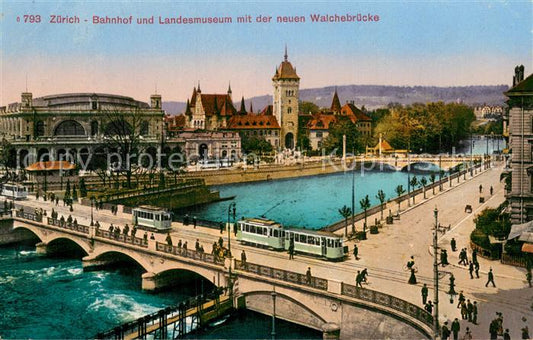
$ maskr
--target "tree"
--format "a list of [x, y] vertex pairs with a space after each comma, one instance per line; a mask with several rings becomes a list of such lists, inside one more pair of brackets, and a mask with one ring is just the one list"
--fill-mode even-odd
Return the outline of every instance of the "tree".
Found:
[[324, 140], [322, 146], [329, 153], [334, 152], [338, 155], [342, 155], [343, 147], [343, 136], [346, 135], [346, 150], [349, 151], [354, 150], [359, 152], [364, 151], [364, 146], [361, 140], [361, 135], [356, 126], [350, 119], [344, 116], [339, 116], [337, 121], [331, 124], [330, 127], [328, 136]]
[[5, 167], [6, 174], [10, 168], [14, 168], [17, 166], [16, 161], [16, 151], [13, 145], [10, 143], [4, 138], [3, 138], [0, 145], [0, 164]]
[[395, 191], [398, 196], [398, 215], [400, 211], [400, 205], [402, 200], [401, 196], [405, 193], [405, 190], [402, 185], [398, 185], [395, 189]]
[[78, 196], [76, 184], [74, 184], [72, 191], [72, 198], [75, 202], [78, 198]]
[[300, 101], [299, 106], [299, 111], [303, 114], [311, 114], [318, 113], [319, 111], [319, 107], [314, 103], [306, 101]]
[[435, 194], [435, 188], [434, 184], [436, 179], [436, 177], [434, 173], [430, 174], [430, 180], [432, 183], [432, 190], [434, 196]]
[[427, 180], [425, 176], [424, 177], [423, 176], [419, 182], [423, 189], [423, 194], [425, 200], [426, 198], [426, 188], [425, 188], [427, 184]]
[[[413, 176], [410, 181], [410, 183], [409, 183], [411, 187], [413, 192], [414, 192], [418, 183], [418, 180], [416, 176]], [[415, 204], [415, 200], [416, 194], [413, 194], [413, 204]]]
[[[112, 170], [118, 174], [125, 174], [127, 187], [131, 189], [131, 179], [134, 168], [132, 165], [137, 159], [137, 154], [141, 148], [144, 129], [148, 123], [141, 111], [137, 109], [134, 109], [129, 111], [117, 110], [104, 111], [103, 127], [105, 146], [113, 164], [107, 164], [107, 168]], [[155, 162], [151, 165], [154, 166]]]
[[381, 220], [383, 220], [383, 215], [384, 205], [386, 197], [385, 193], [380, 189], [377, 194], [376, 197], [380, 202], [380, 204], [381, 210], [380, 208], [381, 216]]
[[65, 198], [70, 198], [71, 196], [71, 192], [70, 179], [67, 179], [67, 181], [65, 193]]
[[345, 237], [349, 236], [348, 235], [348, 231], [347, 227], [348, 223], [348, 216], [349, 218], [352, 214], [352, 212], [351, 208], [350, 208], [345, 205], [342, 208], [338, 209], [339, 214], [345, 219]]
[[87, 189], [86, 185], [85, 180], [84, 178], [80, 178], [79, 183], [79, 187], [80, 195], [82, 198], [87, 196]]
[[371, 205], [370, 202], [368, 195], [367, 195], [360, 201], [360, 205], [361, 207], [364, 211], [364, 227], [363, 231], [366, 232], [367, 220], [367, 213], [368, 207], [369, 209]]
[[241, 142], [242, 149], [246, 153], [254, 153], [259, 154], [267, 152], [271, 152], [273, 149], [272, 145], [263, 137], [257, 136], [243, 136]]

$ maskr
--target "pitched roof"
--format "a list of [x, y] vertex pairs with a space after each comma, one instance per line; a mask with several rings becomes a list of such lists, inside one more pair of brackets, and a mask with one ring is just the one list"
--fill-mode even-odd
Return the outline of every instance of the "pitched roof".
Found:
[[340, 113], [341, 109], [341, 106], [339, 98], [337, 92], [336, 87], [335, 89], [334, 95], [333, 97], [331, 107], [331, 111], [338, 113]]
[[[384, 139], [383, 139], [381, 143], [381, 150], [384, 151], [393, 150], [392, 146]], [[380, 146], [380, 143], [378, 142], [375, 147], [376, 150], [379, 150]]]
[[359, 109], [353, 104], [352, 103], [348, 103], [341, 107], [341, 115], [345, 115], [349, 117], [354, 123], [358, 121], [371, 121], [372, 119]]
[[27, 171], [47, 171], [68, 170], [72, 170], [76, 168], [76, 165], [67, 161], [48, 161], [44, 162], [37, 162], [32, 164], [27, 167], [26, 168]]
[[525, 79], [506, 92], [504, 93], [507, 95], [515, 95], [532, 94], [533, 92], [533, 73], [532, 73]]
[[269, 105], [267, 106], [261, 111], [260, 111], [259, 115], [273, 115], [273, 105]]
[[307, 127], [311, 130], [328, 130], [331, 124], [337, 121], [337, 119], [334, 115], [328, 114], [319, 114], [321, 113], [313, 115], [312, 119], [308, 122]]
[[186, 119], [185, 115], [179, 114], [181, 115], [171, 116], [169, 115], [165, 116], [165, 120], [167, 131], [169, 131], [182, 130], [186, 125]]
[[289, 61], [285, 60], [284, 60], [276, 70], [275, 74], [272, 79], [274, 80], [283, 79], [293, 79], [298, 80], [300, 79], [296, 73], [295, 69]]
[[276, 118], [272, 115], [265, 115], [249, 114], [244, 115], [236, 115], [231, 117], [228, 122], [228, 128], [237, 130], [246, 129], [280, 129], [279, 125]]
[[[232, 103], [231, 96], [227, 94], [213, 94], [193, 93], [194, 97], [200, 96], [201, 102], [206, 116], [211, 116], [219, 114], [223, 116], [229, 116], [233, 115], [237, 113], [237, 111]], [[194, 101], [191, 99], [191, 107], [196, 107], [196, 98]]]
[[244, 95], [241, 100], [240, 108], [238, 112], [240, 114], [246, 114], [245, 104], [244, 97]]

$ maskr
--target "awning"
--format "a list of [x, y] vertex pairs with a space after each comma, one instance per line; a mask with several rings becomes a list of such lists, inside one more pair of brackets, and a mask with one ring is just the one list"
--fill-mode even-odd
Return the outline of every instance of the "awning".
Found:
[[533, 221], [530, 221], [525, 223], [519, 224], [515, 224], [511, 226], [511, 229], [509, 234], [507, 238], [509, 240], [516, 238], [525, 233], [533, 232]]
[[523, 251], [521, 252], [533, 253], [533, 243], [524, 243], [521, 250]]
[[45, 162], [37, 162], [32, 164], [27, 167], [26, 166], [26, 170], [31, 172], [34, 171], [47, 171], [72, 170], [76, 169], [76, 165], [67, 161], [47, 161]]

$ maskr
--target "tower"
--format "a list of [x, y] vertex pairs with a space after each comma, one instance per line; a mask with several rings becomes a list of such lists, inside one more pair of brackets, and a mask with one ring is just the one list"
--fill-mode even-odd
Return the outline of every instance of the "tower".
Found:
[[273, 101], [273, 114], [276, 118], [281, 128], [280, 142], [285, 148], [294, 149], [298, 136], [299, 89], [299, 83], [300, 79], [296, 73], [296, 70], [288, 60], [287, 49], [285, 46], [285, 52], [284, 59], [280, 65], [276, 69], [275, 74], [272, 79], [274, 88]]

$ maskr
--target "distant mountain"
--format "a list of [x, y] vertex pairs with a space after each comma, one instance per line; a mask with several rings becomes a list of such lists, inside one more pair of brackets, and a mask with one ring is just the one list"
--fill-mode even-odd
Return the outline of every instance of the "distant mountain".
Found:
[[[344, 86], [337, 86], [337, 91], [342, 105], [349, 100], [353, 100], [358, 107], [365, 106], [368, 110], [386, 106], [390, 103], [410, 104], [418, 102], [422, 103], [439, 101], [448, 102], [461, 102], [471, 106], [484, 104], [493, 105], [504, 105], [505, 99], [503, 92], [509, 89], [507, 85], [474, 86], [440, 87], [430, 86], [394, 86], [372, 85], [348, 85]], [[304, 89], [300, 90], [300, 100], [313, 102], [320, 107], [330, 107], [335, 85], [321, 88]], [[254, 112], [260, 111], [267, 105], [272, 104], [272, 95], [264, 95], [245, 99], [247, 111], [252, 101]], [[187, 103], [179, 102], [163, 102], [163, 108], [170, 114], [183, 113]], [[240, 103], [235, 103], [236, 108], [239, 109]]]

